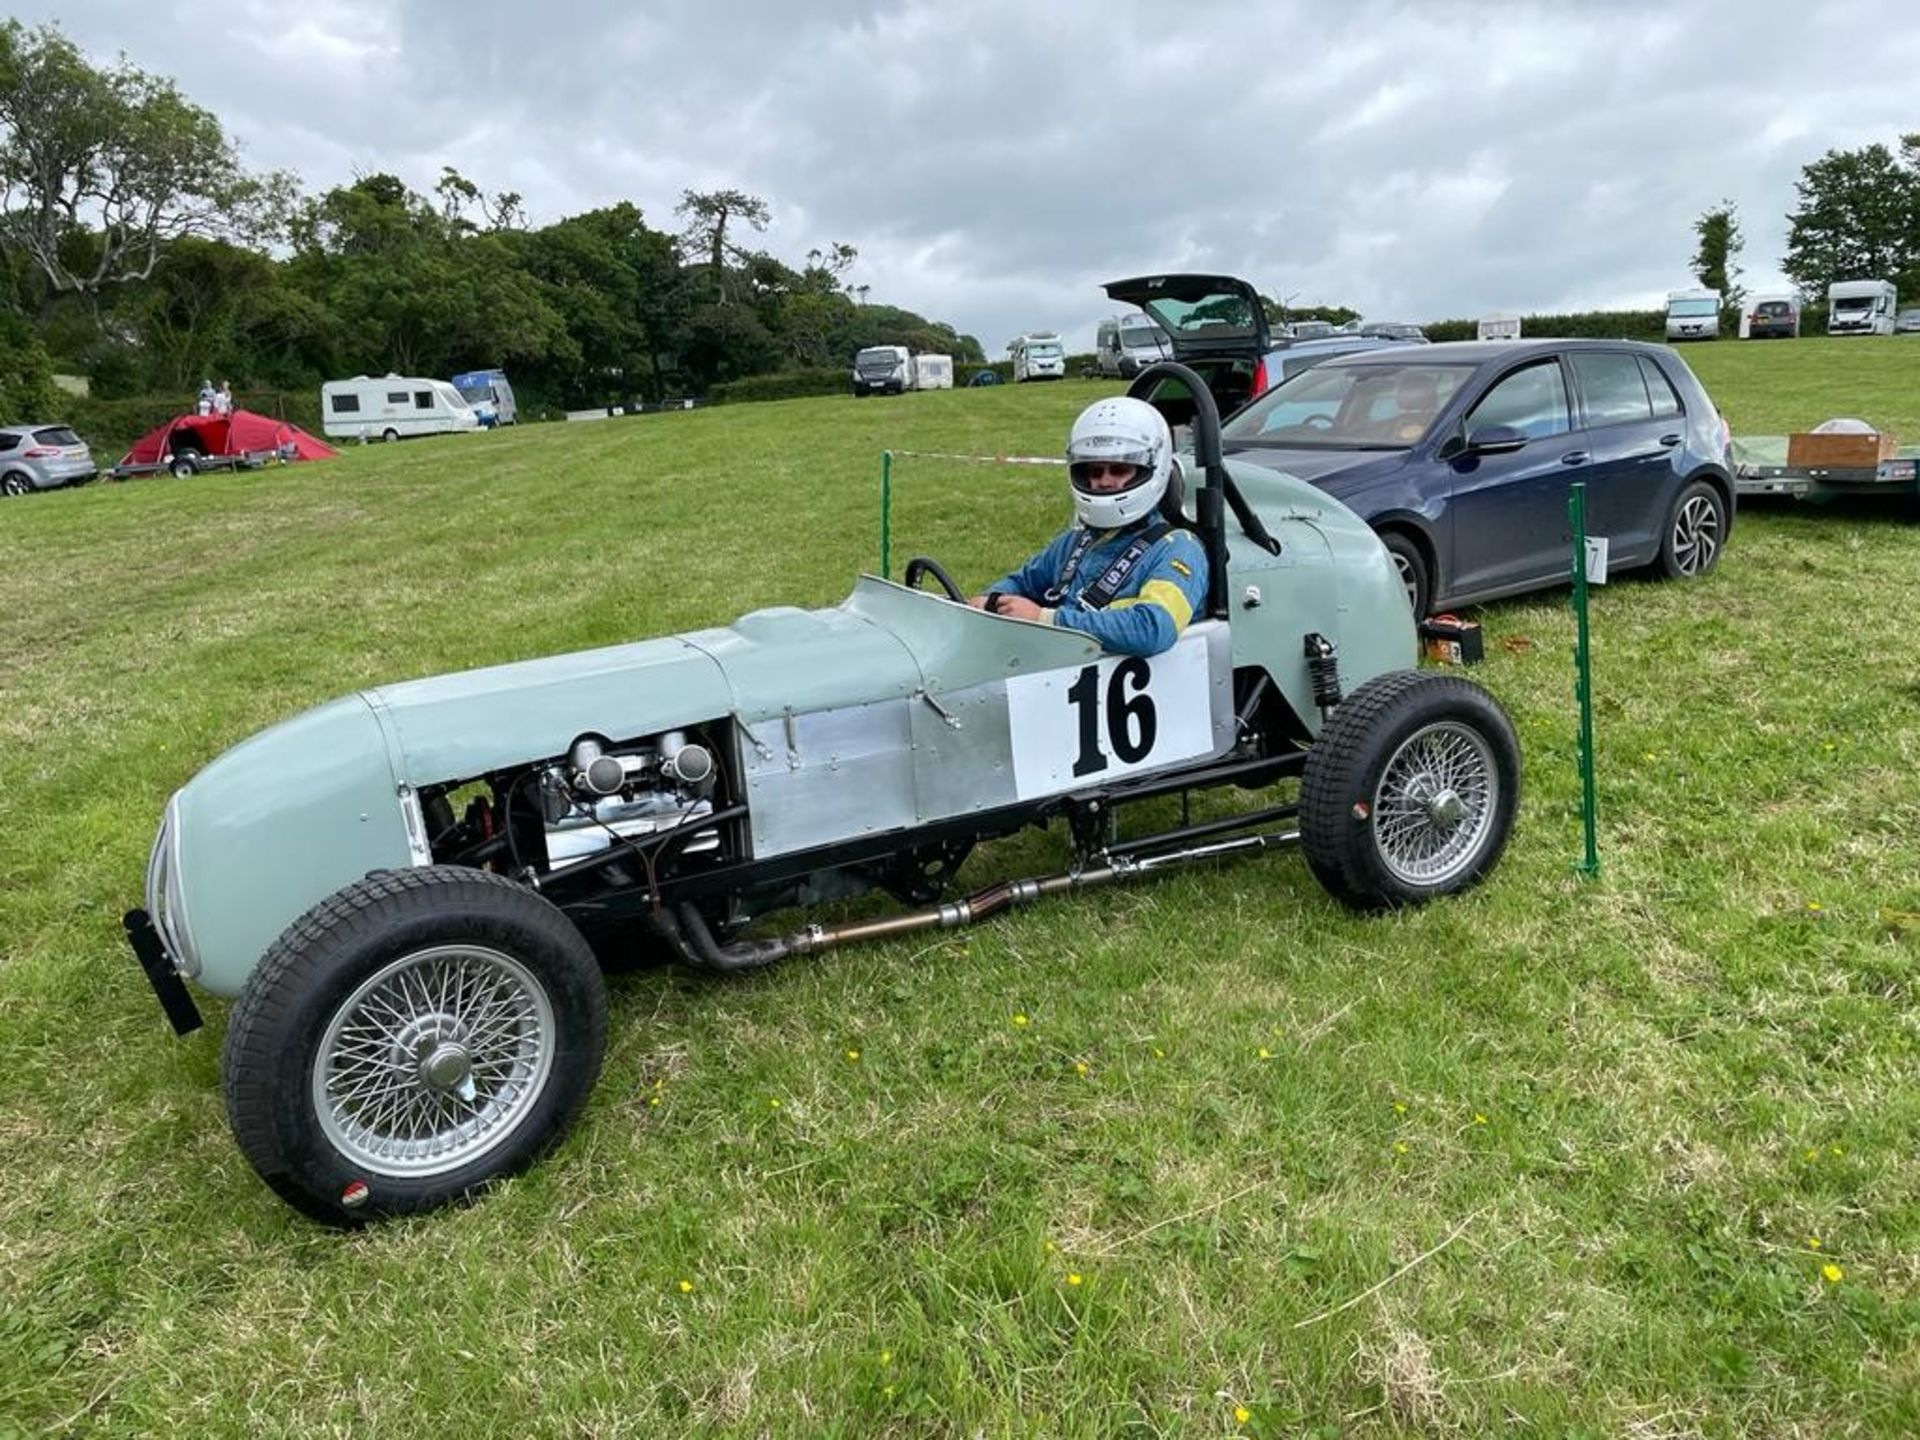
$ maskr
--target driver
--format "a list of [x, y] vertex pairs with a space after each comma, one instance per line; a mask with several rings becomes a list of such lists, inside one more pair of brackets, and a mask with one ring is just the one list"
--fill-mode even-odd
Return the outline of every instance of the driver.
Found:
[[1384, 425], [1386, 438], [1405, 443], [1418, 442], [1440, 407], [1441, 399], [1437, 377], [1430, 370], [1410, 369], [1401, 373], [1396, 382], [1394, 397], [1396, 413]]
[[1207, 596], [1207, 560], [1195, 534], [1176, 527], [1158, 512], [1173, 475], [1172, 442], [1167, 422], [1150, 404], [1132, 397], [1099, 400], [1082, 412], [1070, 432], [1067, 454], [1076, 521], [1037, 555], [968, 603], [996, 614], [1081, 630], [1112, 652], [1152, 656], [1172, 647]]

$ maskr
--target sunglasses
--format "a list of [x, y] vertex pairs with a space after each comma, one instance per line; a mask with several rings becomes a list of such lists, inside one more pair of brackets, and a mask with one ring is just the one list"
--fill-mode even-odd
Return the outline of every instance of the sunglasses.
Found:
[[1075, 462], [1074, 471], [1081, 478], [1090, 480], [1104, 478], [1109, 475], [1121, 479], [1131, 479], [1138, 471], [1140, 467], [1125, 462]]

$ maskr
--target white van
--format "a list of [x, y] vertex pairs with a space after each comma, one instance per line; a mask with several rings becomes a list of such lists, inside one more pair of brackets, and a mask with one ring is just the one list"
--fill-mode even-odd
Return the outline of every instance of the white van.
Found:
[[404, 437], [477, 430], [481, 424], [473, 408], [448, 381], [389, 374], [384, 377], [357, 376], [348, 380], [329, 381], [322, 385], [323, 432], [328, 438], [393, 441]]
[[1892, 281], [1882, 280], [1835, 281], [1828, 289], [1828, 331], [1829, 335], [1852, 334], [1893, 335], [1898, 302], [1896, 289]]
[[482, 426], [505, 426], [517, 423], [517, 406], [512, 388], [504, 372], [496, 368], [457, 374], [451, 377], [450, 383], [472, 407]]
[[952, 389], [954, 384], [952, 356], [940, 354], [922, 354], [911, 357], [912, 389], [919, 390]]
[[1707, 289], [1687, 289], [1669, 292], [1666, 309], [1665, 336], [1668, 341], [1717, 339], [1719, 334], [1720, 315], [1723, 299], [1719, 292]]
[[1517, 340], [1522, 338], [1522, 323], [1520, 315], [1497, 311], [1480, 319], [1477, 324], [1476, 339], [1484, 341], [1495, 340]]
[[855, 356], [852, 374], [852, 393], [858, 397], [879, 393], [898, 394], [909, 388], [911, 377], [911, 358], [907, 347], [902, 345], [879, 345], [861, 349]]
[[1008, 346], [1013, 358], [1012, 370], [1014, 382], [1045, 379], [1060, 379], [1065, 377], [1065, 354], [1056, 332], [1033, 332], [1014, 339]]
[[1099, 322], [1096, 334], [1095, 367], [1100, 376], [1130, 379], [1148, 365], [1172, 356], [1171, 343], [1166, 331], [1143, 314], [1109, 317]]

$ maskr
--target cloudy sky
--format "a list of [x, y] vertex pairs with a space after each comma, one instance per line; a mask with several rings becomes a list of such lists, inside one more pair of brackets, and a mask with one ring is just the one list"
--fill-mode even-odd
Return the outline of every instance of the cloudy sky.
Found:
[[312, 191], [388, 170], [425, 194], [449, 163], [487, 190], [520, 191], [534, 225], [626, 198], [666, 230], [682, 190], [735, 187], [765, 198], [775, 218], [763, 244], [790, 263], [834, 240], [859, 248], [852, 283], [979, 337], [993, 355], [1021, 330], [1052, 328], [1088, 349], [1108, 278], [1181, 269], [1233, 272], [1294, 303], [1348, 303], [1371, 317], [1423, 320], [1487, 312], [1654, 305], [1689, 279], [1694, 218], [1725, 197], [1740, 207], [1749, 289], [1774, 283], [1799, 168], [1829, 149], [1887, 141], [1919, 125], [1920, 29], [1910, 0], [1320, 0], [894, 0], [586, 0], [533, 6], [502, 0], [227, 0], [221, 4], [17, 0], [9, 9], [29, 23], [53, 19], [98, 60], [122, 53], [218, 114], [249, 167], [292, 169]]

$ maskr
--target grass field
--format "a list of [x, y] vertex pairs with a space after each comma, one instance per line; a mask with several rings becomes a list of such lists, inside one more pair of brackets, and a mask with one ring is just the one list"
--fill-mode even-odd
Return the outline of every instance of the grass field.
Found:
[[[1744, 510], [1719, 571], [1691, 586], [1622, 579], [1594, 595], [1601, 876], [1581, 880], [1566, 594], [1487, 606], [1484, 681], [1512, 711], [1527, 758], [1527, 793], [1508, 858], [1481, 890], [1413, 913], [1358, 919], [1328, 901], [1296, 856], [1245, 862], [1041, 907], [945, 939], [862, 947], [736, 980], [657, 968], [615, 977], [609, 1063], [582, 1123], [556, 1156], [472, 1207], [344, 1236], [302, 1222], [254, 1177], [227, 1136], [215, 1065], [226, 1012], [185, 1042], [170, 1037], [119, 936], [166, 795], [224, 747], [291, 711], [364, 685], [722, 622], [761, 604], [833, 604], [874, 557], [880, 449], [1053, 454], [1090, 385], [782, 403], [348, 451], [339, 461], [240, 476], [100, 485], [0, 506], [0, 1434], [1027, 1436], [1899, 1436], [1920, 1433], [1920, 975], [1920, 517], [1914, 507]], [[1738, 431], [1771, 433], [1853, 412], [1920, 439], [1920, 341], [1807, 341], [1686, 351]], [[1056, 471], [901, 460], [893, 556], [927, 551], [978, 583], [1045, 538], [1066, 512]], [[1062, 842], [1032, 834], [977, 853], [971, 882], [1053, 867]]]

